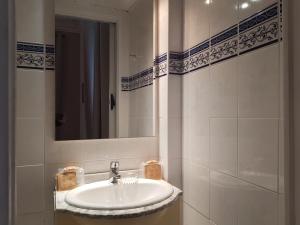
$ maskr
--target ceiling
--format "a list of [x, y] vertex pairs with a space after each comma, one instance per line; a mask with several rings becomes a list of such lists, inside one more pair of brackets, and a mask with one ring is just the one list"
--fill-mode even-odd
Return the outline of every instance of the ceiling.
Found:
[[103, 6], [107, 7], [112, 8], [123, 10], [129, 10], [129, 8], [138, 0], [96, 0], [97, 4]]

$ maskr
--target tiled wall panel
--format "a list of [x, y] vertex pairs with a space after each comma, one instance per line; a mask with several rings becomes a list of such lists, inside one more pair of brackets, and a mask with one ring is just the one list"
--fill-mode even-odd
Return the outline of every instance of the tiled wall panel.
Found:
[[[182, 139], [184, 210], [184, 225], [197, 224], [234, 225], [257, 224], [261, 225], [278, 224], [283, 214], [277, 210], [284, 208], [283, 202], [279, 200], [280, 196], [278, 186], [284, 187], [284, 182], [279, 185], [278, 180], [283, 176], [279, 169], [283, 164], [283, 147], [279, 152], [279, 144], [284, 138], [284, 124], [279, 125], [279, 120], [284, 106], [282, 97], [285, 86], [281, 83], [284, 75], [281, 70], [279, 59], [283, 56], [279, 45], [286, 40], [280, 38], [280, 2], [271, 0], [253, 1], [238, 1], [234, 0], [216, 1], [205, 1], [201, 9], [196, 7], [202, 1], [186, 0], [184, 7], [184, 48], [182, 52], [170, 53], [169, 66], [170, 73], [175, 76], [182, 75]], [[202, 21], [191, 21], [190, 15], [202, 14], [203, 8], [207, 8], [206, 12], [210, 12], [207, 21], [209, 25], [209, 36]], [[203, 191], [207, 184], [209, 189]]]
[[15, 146], [16, 181], [15, 185], [16, 199], [16, 224], [43, 224], [44, 219], [43, 215], [45, 207], [44, 190], [44, 135], [45, 125], [44, 121], [45, 115], [45, 46], [46, 42], [44, 36], [44, 5], [47, 0], [39, 1], [34, 0], [24, 1], [15, 1], [16, 11], [16, 74], [16, 87], [15, 92], [16, 100], [15, 107], [16, 111], [15, 136], [16, 141]]

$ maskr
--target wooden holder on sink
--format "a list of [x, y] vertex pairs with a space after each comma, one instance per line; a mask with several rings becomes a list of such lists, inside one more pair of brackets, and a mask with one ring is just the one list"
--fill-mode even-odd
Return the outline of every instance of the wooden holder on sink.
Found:
[[75, 167], [66, 167], [60, 172], [56, 174], [56, 190], [59, 191], [65, 191], [73, 189], [77, 187], [77, 179], [76, 172], [77, 168]]
[[158, 180], [162, 179], [162, 170], [161, 166], [159, 162], [155, 160], [151, 160], [151, 161], [146, 162], [144, 166], [144, 177], [148, 179]]

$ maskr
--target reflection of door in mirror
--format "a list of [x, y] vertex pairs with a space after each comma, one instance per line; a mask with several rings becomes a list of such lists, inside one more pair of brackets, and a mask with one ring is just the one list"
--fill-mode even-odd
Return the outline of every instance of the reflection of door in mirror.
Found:
[[116, 103], [115, 99], [116, 93], [116, 87], [114, 53], [115, 46], [114, 33], [115, 29], [114, 24], [102, 23], [86, 20], [63, 17], [56, 17], [56, 85], [56, 140], [100, 139], [103, 138], [115, 138]]

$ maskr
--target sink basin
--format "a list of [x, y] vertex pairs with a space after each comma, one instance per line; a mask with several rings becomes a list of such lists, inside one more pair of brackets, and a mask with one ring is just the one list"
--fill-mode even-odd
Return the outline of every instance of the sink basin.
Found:
[[84, 185], [74, 189], [69, 192], [66, 196], [65, 201], [70, 205], [76, 207], [85, 209], [106, 210], [115, 210], [128, 209], [142, 207], [153, 204], [158, 203], [168, 198], [172, 195], [174, 190], [172, 186], [166, 182], [162, 181], [153, 180], [145, 179], [138, 179], [136, 183], [132, 183], [120, 182], [120, 184], [113, 184], [108, 181], [102, 181]]

